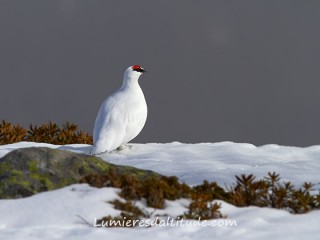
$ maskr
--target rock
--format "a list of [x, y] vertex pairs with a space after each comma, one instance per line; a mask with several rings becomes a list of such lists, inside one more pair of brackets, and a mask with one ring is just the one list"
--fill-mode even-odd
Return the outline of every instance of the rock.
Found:
[[142, 170], [127, 166], [119, 166], [108, 163], [97, 157], [61, 150], [42, 147], [34, 147], [32, 148], [24, 148], [15, 150], [9, 153], [0, 159], [0, 198], [4, 199], [11, 198], [17, 198], [26, 197], [41, 192], [56, 189], [79, 182], [79, 180], [88, 175], [93, 174], [108, 174], [109, 168], [114, 167], [117, 173], [123, 173], [139, 177], [143, 177], [149, 175], [158, 175], [151, 171]]

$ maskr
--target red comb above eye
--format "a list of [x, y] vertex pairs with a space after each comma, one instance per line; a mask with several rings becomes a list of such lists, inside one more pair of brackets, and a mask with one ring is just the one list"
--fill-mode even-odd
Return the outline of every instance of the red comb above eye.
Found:
[[136, 70], [140, 69], [142, 68], [138, 65], [135, 65], [131, 67], [133, 68], [131, 69]]

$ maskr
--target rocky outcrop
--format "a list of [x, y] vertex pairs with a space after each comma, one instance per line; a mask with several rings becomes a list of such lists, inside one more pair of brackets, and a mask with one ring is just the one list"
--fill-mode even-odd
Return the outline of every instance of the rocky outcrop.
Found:
[[99, 158], [89, 155], [81, 154], [62, 150], [40, 147], [24, 148], [15, 150], [0, 159], [0, 199], [26, 197], [41, 192], [56, 189], [79, 182], [79, 180], [90, 174], [107, 174], [111, 167], [115, 168], [116, 172], [141, 177], [148, 175], [156, 175], [156, 173], [150, 171], [146, 171], [127, 166], [119, 166], [108, 163]]

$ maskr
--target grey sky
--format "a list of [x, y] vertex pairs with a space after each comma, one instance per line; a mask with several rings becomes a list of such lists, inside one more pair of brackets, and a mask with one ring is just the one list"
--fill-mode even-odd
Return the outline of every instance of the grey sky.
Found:
[[36, 1], [0, 0], [0, 118], [26, 126], [30, 123], [42, 123], [50, 120], [59, 123], [67, 120], [78, 124], [81, 129], [91, 132], [97, 112], [103, 100], [120, 86], [125, 68], [134, 64], [140, 64], [150, 71], [139, 79], [150, 108], [146, 126], [134, 142], [208, 142], [225, 141], [248, 142], [258, 145], [272, 143], [303, 146], [320, 144], [319, 130], [320, 118], [319, 104], [320, 96], [320, 1], [228, 1], [224, 0], [190, 1], [149, 1], [94, 0]]

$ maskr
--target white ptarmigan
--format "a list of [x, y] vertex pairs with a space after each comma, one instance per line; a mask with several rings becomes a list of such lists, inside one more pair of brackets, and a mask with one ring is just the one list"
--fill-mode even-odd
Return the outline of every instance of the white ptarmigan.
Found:
[[110, 152], [124, 145], [136, 137], [144, 127], [147, 117], [147, 104], [142, 90], [139, 85], [138, 79], [146, 70], [138, 65], [134, 65], [126, 69], [124, 74], [123, 83], [120, 89], [111, 95], [102, 103], [96, 119], [93, 134], [93, 140], [94, 144], [91, 153], [95, 155], [106, 152]]

